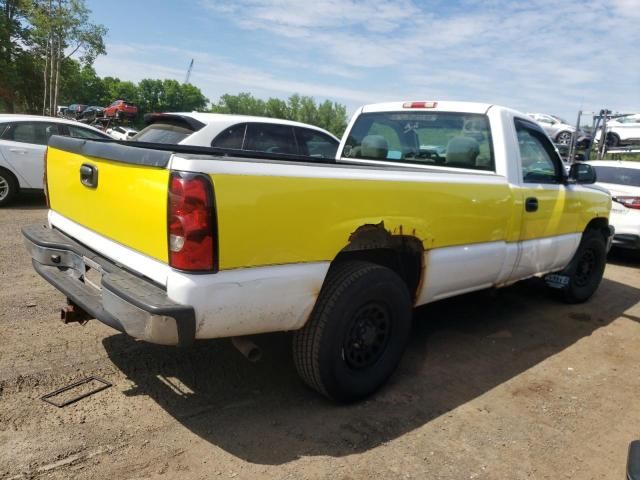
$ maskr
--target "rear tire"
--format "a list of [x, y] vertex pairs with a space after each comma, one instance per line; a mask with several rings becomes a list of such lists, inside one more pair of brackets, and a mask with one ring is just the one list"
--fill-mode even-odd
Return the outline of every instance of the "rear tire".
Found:
[[381, 387], [395, 370], [405, 349], [410, 333], [412, 317], [412, 306], [410, 294], [404, 281], [393, 271], [380, 265], [362, 261], [349, 261], [331, 268], [313, 311], [306, 325], [293, 334], [293, 356], [297, 371], [306, 384], [332, 400], [339, 402], [352, 402], [368, 396]]
[[18, 192], [19, 187], [16, 179], [14, 175], [7, 170], [0, 168], [0, 207], [4, 207], [10, 203]]
[[569, 284], [564, 288], [560, 290], [561, 298], [567, 303], [573, 304], [586, 302], [596, 291], [602, 279], [606, 264], [606, 245], [604, 237], [599, 231], [591, 229], [584, 233], [579, 247], [570, 263], [567, 267], [561, 274], [569, 277]]
[[620, 145], [620, 139], [618, 135], [611, 132], [607, 134], [606, 141], [606, 145], [609, 147], [615, 147]]

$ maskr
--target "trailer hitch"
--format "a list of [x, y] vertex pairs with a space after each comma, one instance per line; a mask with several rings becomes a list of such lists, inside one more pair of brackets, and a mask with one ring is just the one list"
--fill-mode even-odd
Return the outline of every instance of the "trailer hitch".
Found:
[[67, 305], [61, 309], [60, 314], [61, 321], [65, 324], [74, 323], [76, 322], [84, 326], [89, 320], [93, 318], [91, 315], [71, 300], [67, 298]]

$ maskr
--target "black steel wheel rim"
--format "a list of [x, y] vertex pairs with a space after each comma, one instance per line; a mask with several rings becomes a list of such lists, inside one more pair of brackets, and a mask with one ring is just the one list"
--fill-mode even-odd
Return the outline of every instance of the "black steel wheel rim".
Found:
[[368, 303], [359, 308], [352, 317], [343, 346], [343, 358], [350, 368], [359, 370], [367, 368], [375, 364], [386, 350], [391, 334], [391, 316], [388, 309], [380, 303]]
[[583, 287], [587, 285], [596, 267], [596, 255], [592, 249], [587, 249], [582, 255], [577, 265], [574, 279], [575, 285], [579, 287]]

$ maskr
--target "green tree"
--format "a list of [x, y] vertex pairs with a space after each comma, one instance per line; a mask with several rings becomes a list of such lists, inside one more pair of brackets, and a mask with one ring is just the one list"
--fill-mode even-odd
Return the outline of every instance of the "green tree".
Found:
[[91, 65], [97, 56], [106, 53], [103, 39], [107, 31], [105, 26], [93, 24], [89, 21], [90, 10], [86, 6], [84, 0], [32, 0], [29, 16], [29, 21], [33, 25], [32, 36], [36, 47], [33, 51], [41, 56], [44, 62], [43, 75], [44, 88], [43, 93], [43, 114], [48, 112], [54, 115], [61, 83], [60, 77], [63, 72], [63, 63], [75, 55], [83, 66]]
[[22, 75], [36, 66], [28, 57], [26, 49], [30, 42], [30, 27], [26, 19], [31, 4], [26, 0], [0, 0], [0, 111], [14, 112], [17, 105], [20, 101], [20, 85], [23, 80]]

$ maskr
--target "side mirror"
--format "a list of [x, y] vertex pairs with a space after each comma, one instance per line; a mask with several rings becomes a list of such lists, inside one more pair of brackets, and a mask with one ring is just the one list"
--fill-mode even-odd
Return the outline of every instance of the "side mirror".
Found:
[[586, 163], [582, 163], [578, 162], [571, 165], [568, 177], [569, 183], [584, 184], [594, 184], [597, 180], [596, 172], [592, 165]]

